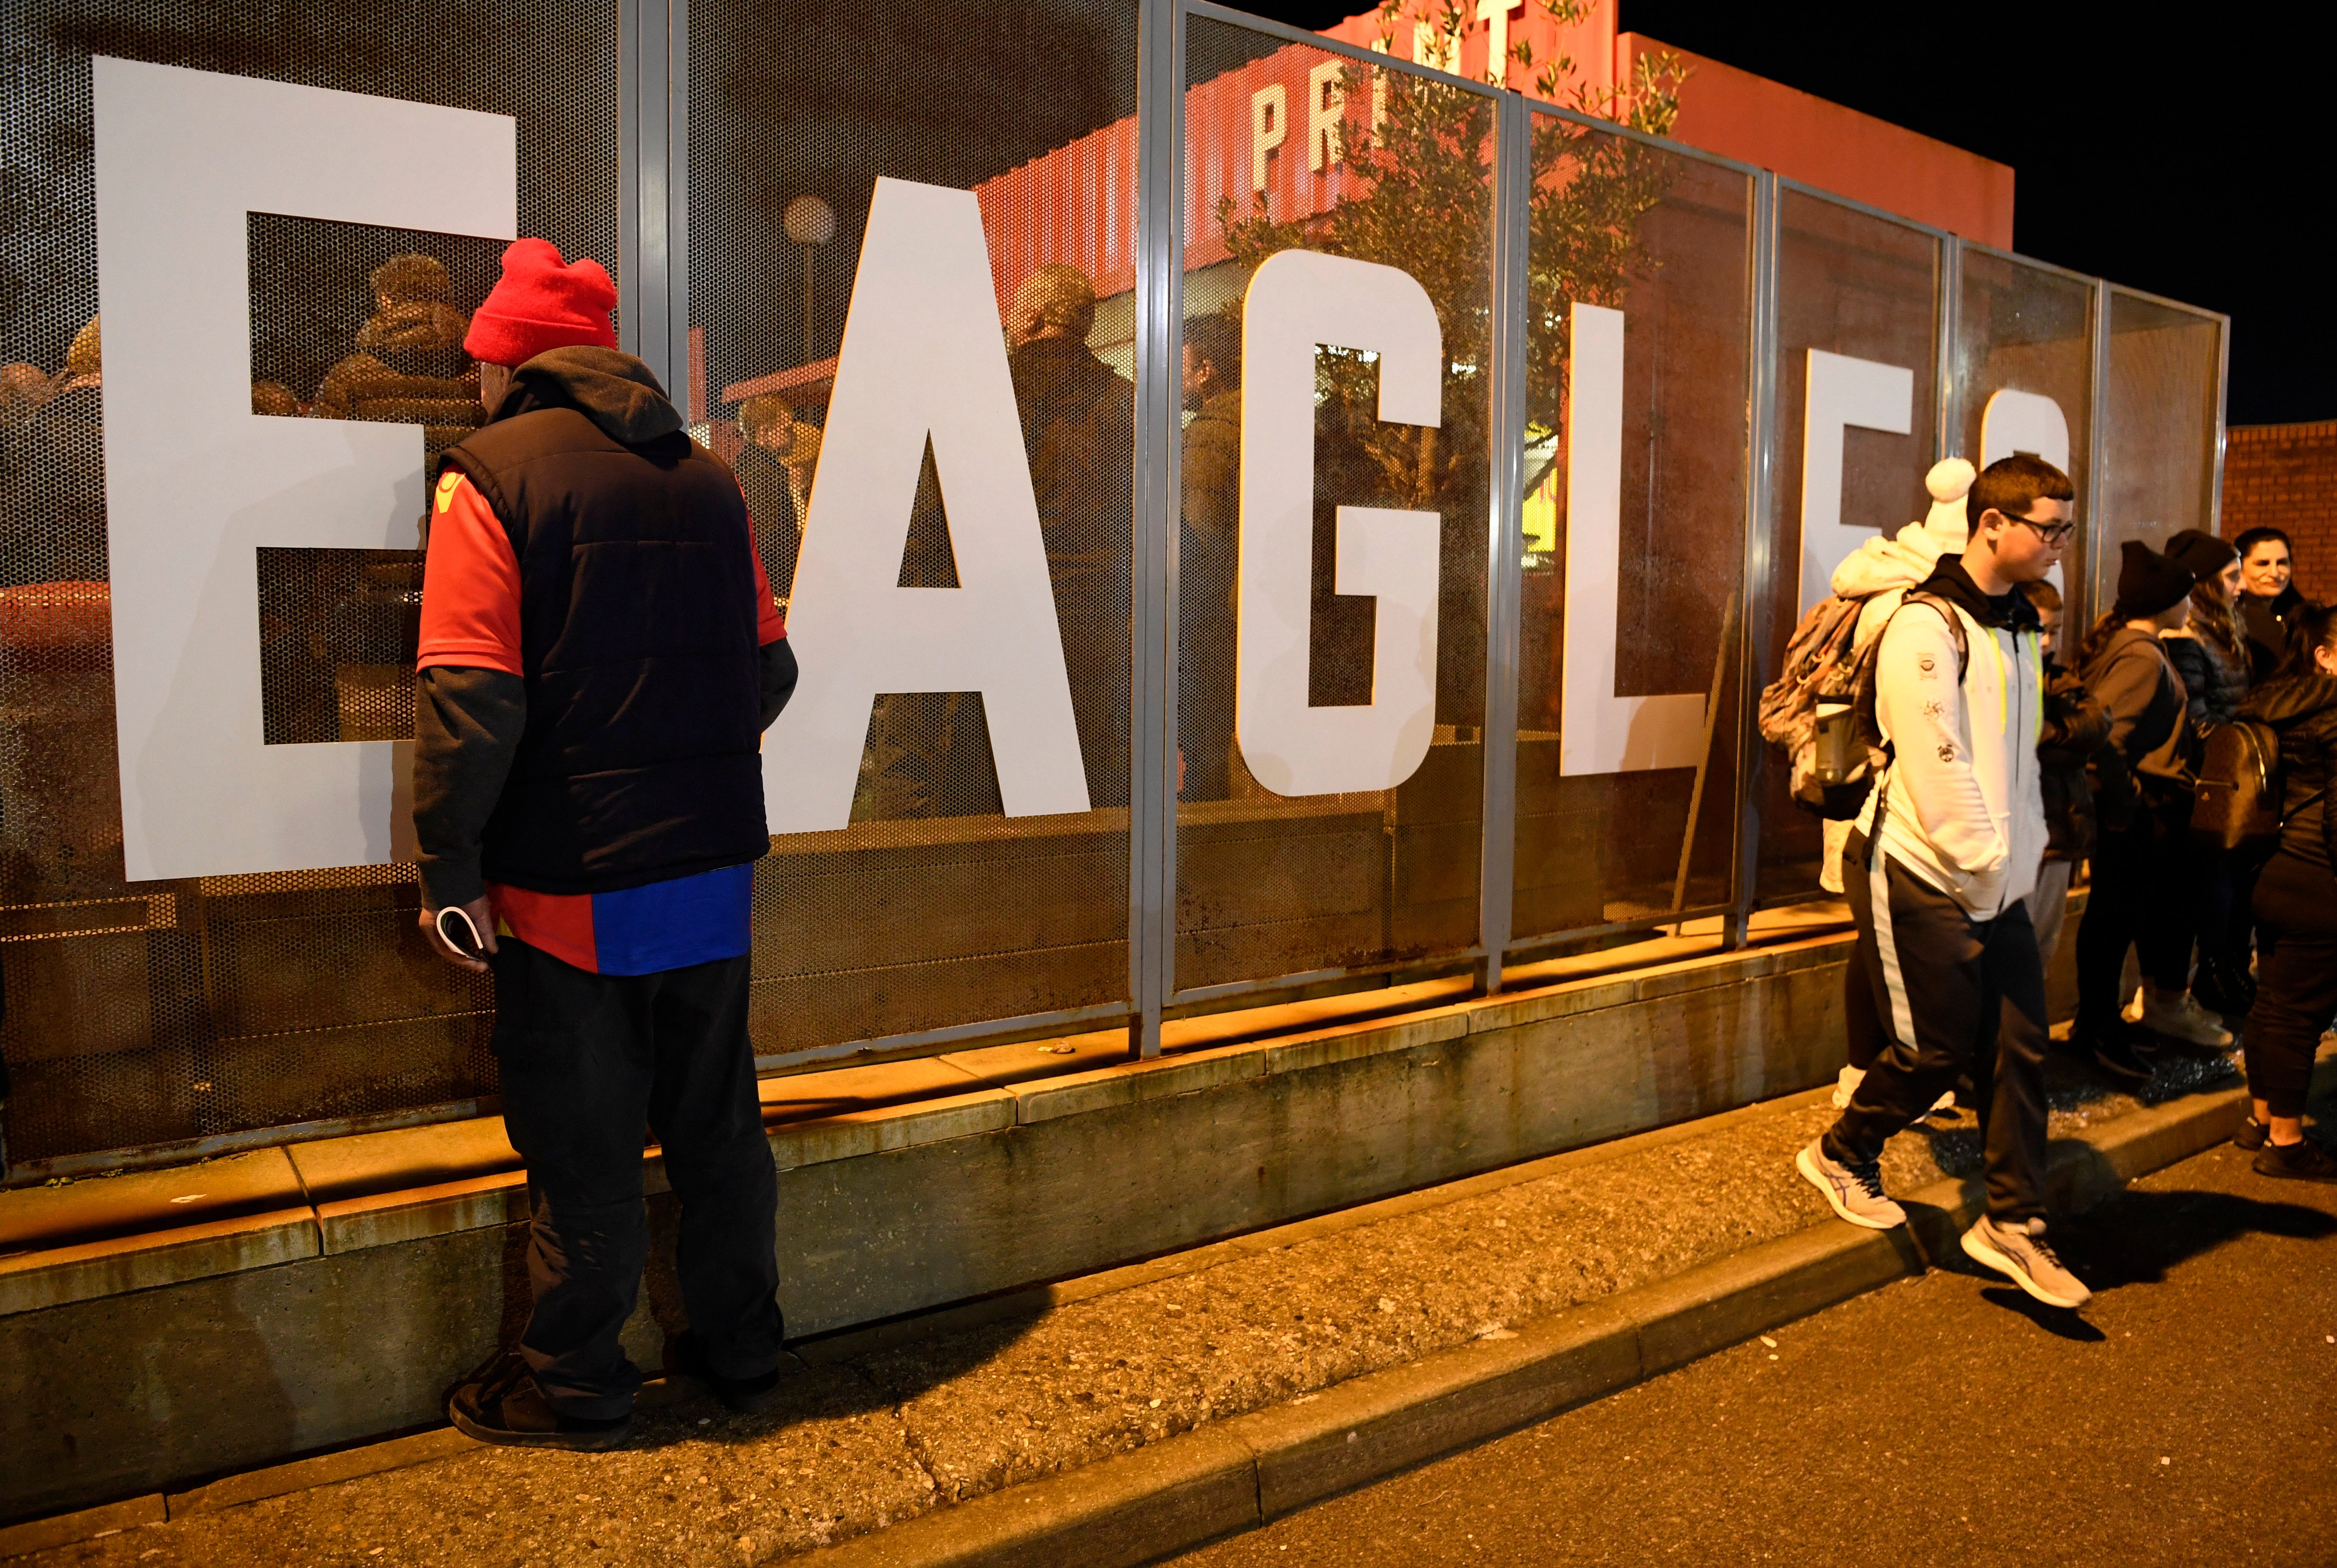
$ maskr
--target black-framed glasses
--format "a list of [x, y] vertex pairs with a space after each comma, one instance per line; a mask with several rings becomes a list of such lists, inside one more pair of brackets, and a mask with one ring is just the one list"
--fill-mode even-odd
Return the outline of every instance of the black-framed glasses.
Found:
[[2042, 521], [2023, 517], [2009, 517], [2008, 521], [2029, 527], [2049, 546], [2064, 543], [2074, 532], [2078, 525], [2074, 521], [2056, 522]]

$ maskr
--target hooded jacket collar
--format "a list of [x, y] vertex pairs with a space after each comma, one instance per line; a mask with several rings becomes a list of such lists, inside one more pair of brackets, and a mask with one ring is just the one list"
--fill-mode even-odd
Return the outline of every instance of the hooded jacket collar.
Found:
[[685, 422], [650, 368], [637, 357], [591, 346], [547, 350], [515, 369], [511, 387], [491, 417], [491, 423], [543, 408], [565, 407], [583, 414], [611, 437], [630, 446], [643, 445], [682, 430]]
[[1932, 595], [1957, 606], [1983, 626], [2019, 632], [2041, 633], [2041, 618], [2026, 596], [2015, 589], [1995, 599], [1982, 593], [1961, 564], [1961, 553], [1942, 555], [1931, 574], [1920, 584], [1916, 591]]
[[1937, 532], [1920, 521], [1902, 527], [1895, 537], [1869, 539], [1835, 568], [1829, 583], [1834, 595], [1843, 599], [1864, 599], [1893, 589], [1905, 590], [1927, 579], [1949, 548]]

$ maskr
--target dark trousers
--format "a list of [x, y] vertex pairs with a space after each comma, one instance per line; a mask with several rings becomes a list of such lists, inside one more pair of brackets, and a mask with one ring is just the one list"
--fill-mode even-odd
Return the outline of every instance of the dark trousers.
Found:
[[562, 1413], [592, 1419], [628, 1411], [641, 1378], [620, 1344], [620, 1331], [634, 1309], [649, 1244], [641, 1181], [645, 1127], [656, 1135], [681, 1214], [677, 1264], [684, 1307], [711, 1369], [726, 1377], [756, 1377], [777, 1366], [783, 1344], [775, 1251], [776, 1169], [761, 1123], [747, 1018], [748, 959], [743, 957], [631, 978], [590, 974], [507, 937], [493, 959], [498, 1008], [494, 1030], [507, 1135], [526, 1163], [532, 1213], [528, 1269], [535, 1302], [519, 1349], [546, 1398]]
[[2265, 1101], [2270, 1114], [2289, 1118], [2303, 1115], [2320, 1037], [2337, 1016], [2337, 874], [2283, 852], [2273, 855], [2254, 881], [2254, 901], [2259, 946], [2256, 998], [2244, 1024], [2245, 1065], [2251, 1095]]
[[2188, 988], [2190, 950], [2196, 917], [2190, 888], [2189, 796], [2156, 803], [2146, 796], [2127, 828], [2101, 833], [2092, 858], [2091, 892], [2077, 938], [2078, 1008], [2076, 1029], [2079, 1036], [2113, 1029], [2126, 999], [2119, 992], [2126, 953], [2134, 946], [2146, 979], [2163, 989], [2179, 992]]
[[1871, 1070], [1890, 1038], [1876, 1000], [1878, 971], [1871, 921], [1855, 919], [1857, 905], [1872, 901], [1853, 900], [1854, 921], [1857, 939], [1850, 962], [1845, 967], [1843, 1006], [1849, 1065], [1862, 1072]]
[[1824, 1153], [1839, 1162], [1860, 1164], [1878, 1159], [1888, 1138], [1913, 1123], [1965, 1074], [1973, 1084], [1984, 1144], [1988, 1213], [2013, 1223], [2044, 1213], [2047, 1122], [2043, 1079], [2048, 1027], [2044, 973], [2025, 901], [1992, 920], [1980, 920], [1878, 848], [1869, 860], [1866, 837], [1853, 833], [1844, 855], [1844, 886], [1861, 932], [1862, 957], [1871, 949], [1874, 1007], [1884, 1027], [1882, 1049], [1824, 1142]]

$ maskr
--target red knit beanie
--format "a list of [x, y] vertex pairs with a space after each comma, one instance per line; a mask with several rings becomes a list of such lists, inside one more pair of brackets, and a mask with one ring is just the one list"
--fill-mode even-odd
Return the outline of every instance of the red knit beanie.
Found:
[[575, 346], [616, 347], [610, 315], [617, 301], [614, 287], [601, 265], [588, 258], [565, 265], [556, 246], [537, 237], [515, 240], [503, 255], [503, 276], [473, 317], [463, 348], [475, 360], [513, 368], [551, 349]]

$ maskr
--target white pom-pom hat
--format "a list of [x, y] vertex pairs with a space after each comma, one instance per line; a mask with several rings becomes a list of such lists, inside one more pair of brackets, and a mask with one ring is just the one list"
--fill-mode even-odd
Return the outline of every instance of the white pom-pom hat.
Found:
[[1972, 463], [1961, 457], [1949, 457], [1932, 465], [1924, 481], [1932, 503], [1924, 521], [1925, 531], [1941, 542], [1946, 553], [1960, 553], [1968, 543], [1969, 529], [1965, 499], [1977, 475]]

